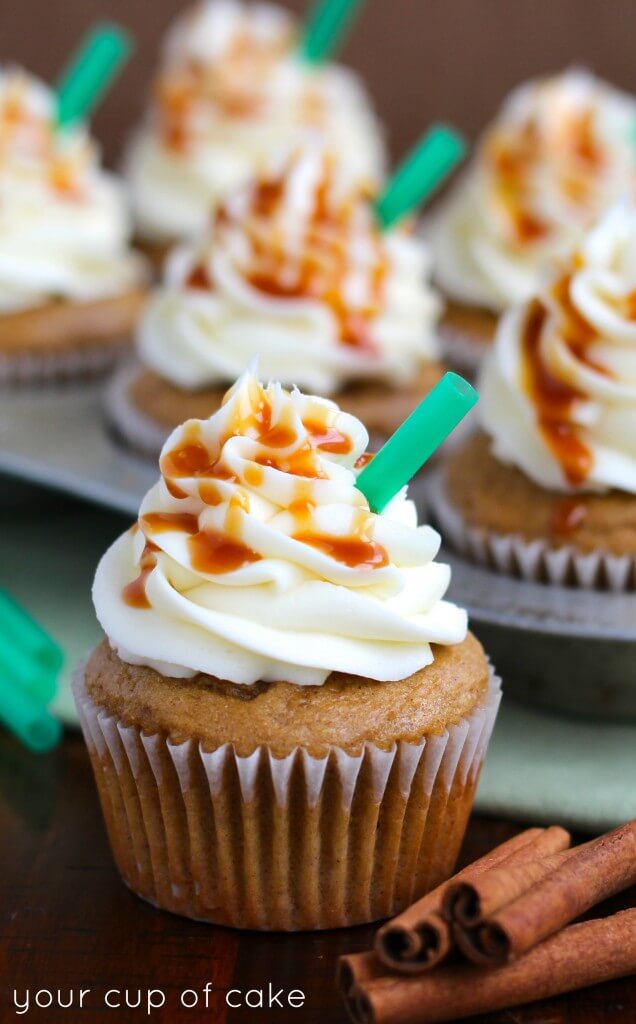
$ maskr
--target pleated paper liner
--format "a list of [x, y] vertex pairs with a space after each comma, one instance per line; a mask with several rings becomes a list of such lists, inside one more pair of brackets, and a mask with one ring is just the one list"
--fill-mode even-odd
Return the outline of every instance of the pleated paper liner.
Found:
[[475, 562], [496, 571], [530, 581], [593, 589], [602, 589], [620, 592], [636, 590], [636, 557], [629, 555], [617, 555], [601, 550], [585, 553], [568, 544], [553, 547], [547, 539], [528, 540], [517, 534], [505, 535], [467, 524], [448, 498], [442, 477], [438, 471], [427, 483], [427, 506], [444, 538], [461, 553]]
[[320, 759], [297, 747], [286, 758], [275, 758], [265, 745], [248, 756], [239, 756], [231, 743], [206, 751], [194, 740], [177, 743], [164, 734], [147, 735], [96, 705], [87, 694], [82, 669], [74, 680], [74, 693], [92, 763], [114, 856], [125, 883], [138, 895], [158, 907], [195, 919], [243, 928], [286, 931], [344, 927], [395, 914], [452, 873], [468, 819], [480, 771], [500, 701], [500, 681], [492, 672], [486, 701], [462, 721], [416, 744], [400, 742], [387, 751], [367, 742], [356, 756], [334, 746]]
[[139, 363], [133, 361], [122, 364], [114, 373], [108, 383], [104, 395], [104, 410], [109, 424], [124, 443], [139, 454], [154, 460], [158, 458], [165, 442], [171, 431], [153, 420], [135, 406], [130, 398], [130, 388], [140, 369]]
[[71, 347], [66, 350], [39, 353], [29, 352], [6, 354], [0, 354], [0, 387], [30, 387], [34, 385], [59, 385], [73, 380], [90, 378], [105, 374], [113, 368], [129, 348], [129, 340], [119, 340], [110, 342], [102, 341]]

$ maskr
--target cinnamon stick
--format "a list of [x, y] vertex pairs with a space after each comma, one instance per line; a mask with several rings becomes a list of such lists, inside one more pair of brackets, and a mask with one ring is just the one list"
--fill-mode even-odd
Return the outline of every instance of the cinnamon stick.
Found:
[[391, 970], [406, 974], [419, 973], [438, 965], [448, 954], [452, 945], [450, 926], [443, 914], [443, 899], [448, 885], [459, 880], [472, 879], [497, 866], [520, 860], [531, 860], [559, 852], [569, 846], [570, 835], [557, 825], [546, 829], [536, 828], [526, 830], [499, 846], [440, 885], [380, 929], [376, 936], [374, 949], [380, 961]]
[[340, 956], [337, 967], [336, 984], [345, 998], [358, 986], [370, 981], [386, 976], [386, 968], [380, 962], [374, 952], [369, 951], [361, 953], [347, 954]]
[[569, 849], [550, 856], [522, 862], [515, 860], [495, 867], [474, 878], [448, 883], [443, 902], [443, 914], [455, 928], [464, 929], [474, 928], [501, 908], [525, 893], [535, 884], [548, 876], [576, 851]]
[[636, 908], [606, 918], [584, 922], [566, 928], [509, 965], [487, 971], [472, 965], [445, 967], [424, 976], [407, 978], [392, 976], [361, 982], [345, 995], [346, 1008], [355, 1024], [430, 1024], [461, 1019], [547, 998], [602, 982], [636, 973]]
[[471, 931], [463, 930], [462, 948], [472, 961], [489, 967], [510, 962], [599, 903], [636, 883], [636, 820], [575, 849], [550, 872], [521, 895], [507, 903]]

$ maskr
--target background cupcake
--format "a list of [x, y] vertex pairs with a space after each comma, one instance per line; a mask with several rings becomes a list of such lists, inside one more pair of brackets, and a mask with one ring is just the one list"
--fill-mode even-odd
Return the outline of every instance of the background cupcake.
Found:
[[494, 124], [486, 132], [470, 167], [440, 210], [431, 233], [437, 279], [448, 300], [442, 331], [454, 359], [467, 368], [474, 368], [494, 335], [497, 315], [511, 305], [527, 300], [538, 288], [547, 269], [566, 254], [614, 200], [634, 195], [636, 180], [634, 133], [636, 106], [634, 100], [583, 70], [571, 70], [561, 75], [524, 84], [509, 97]]
[[130, 337], [144, 298], [144, 272], [141, 260], [128, 249], [129, 219], [120, 185], [99, 166], [97, 150], [82, 126], [57, 130], [55, 98], [47, 87], [23, 71], [6, 67], [0, 75], [0, 381], [28, 380], [98, 370], [110, 365]]
[[193, 238], [206, 229], [212, 210], [232, 191], [262, 170], [272, 154], [288, 151], [316, 136], [325, 140], [356, 175], [377, 182], [382, 176], [384, 161], [382, 134], [360, 83], [351, 72], [327, 62], [311, 63], [301, 57], [299, 28], [289, 13], [271, 4], [245, 5], [234, 0], [206, 0], [180, 16], [168, 35], [149, 113], [131, 143], [126, 164], [139, 237], [158, 256], [169, 242]]
[[282, 167], [233, 194], [220, 208], [205, 240], [175, 251], [138, 327], [137, 350], [144, 367], [125, 372], [113, 383], [109, 403], [113, 421], [130, 442], [156, 454], [171, 429], [188, 417], [207, 416], [219, 406], [228, 385], [256, 353], [262, 374], [325, 395], [337, 394], [341, 408], [363, 419], [373, 434], [387, 438], [438, 379], [436, 324], [441, 304], [428, 283], [429, 257], [424, 245], [405, 227], [381, 231], [369, 194], [342, 163], [319, 148], [310, 148], [285, 161]]
[[212, 419], [188, 421], [171, 435], [160, 457], [161, 478], [142, 501], [138, 523], [109, 549], [97, 570], [93, 594], [97, 614], [108, 638], [91, 657], [75, 690], [114, 852], [125, 881], [144, 898], [176, 913], [240, 927], [282, 929], [335, 927], [389, 915], [448, 875], [459, 847], [500, 695], [479, 643], [467, 633], [465, 612], [443, 600], [451, 571], [434, 561], [440, 538], [430, 527], [417, 527], [415, 508], [402, 491], [379, 516], [356, 486], [356, 469], [369, 441], [363, 425], [329, 401], [261, 384], [247, 372]]
[[529, 576], [588, 585], [633, 588], [636, 582], [636, 214], [633, 205], [615, 206], [589, 234], [560, 272], [535, 298], [506, 314], [500, 324], [494, 348], [481, 375], [482, 421], [487, 437], [477, 437], [450, 459], [445, 476], [445, 496], [439, 509], [440, 519], [454, 542], [493, 564]]

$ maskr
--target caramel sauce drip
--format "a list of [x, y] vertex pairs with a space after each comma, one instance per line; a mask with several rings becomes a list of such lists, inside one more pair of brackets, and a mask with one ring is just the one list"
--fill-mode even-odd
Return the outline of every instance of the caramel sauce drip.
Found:
[[[285, 199], [286, 171], [278, 177], [262, 180], [253, 190], [251, 205], [243, 225], [250, 238], [254, 268], [247, 276], [250, 285], [261, 293], [279, 299], [315, 299], [329, 306], [338, 324], [340, 343], [357, 348], [375, 352], [371, 325], [382, 309], [389, 266], [379, 230], [371, 234], [375, 257], [367, 269], [369, 298], [363, 307], [352, 309], [343, 292], [343, 284], [349, 272], [348, 234], [357, 211], [360, 195], [337, 207], [331, 196], [333, 172], [328, 158], [314, 195], [313, 208], [304, 237], [299, 244], [299, 255], [286, 253], [284, 241], [277, 237], [275, 219]], [[227, 222], [229, 215], [225, 208], [217, 225]]]
[[134, 580], [123, 588], [122, 597], [125, 604], [138, 609], [149, 609], [151, 605], [146, 593], [146, 584], [148, 577], [156, 565], [156, 552], [160, 549], [150, 541], [146, 541], [139, 564], [140, 573]]
[[141, 517], [140, 522], [142, 529], [145, 527], [153, 533], [160, 533], [173, 531], [193, 534], [198, 531], [198, 516], [186, 513], [147, 513]]
[[375, 453], [365, 452], [359, 456], [354, 465], [354, 469], [361, 469], [368, 465], [373, 458]]
[[[530, 116], [517, 132], [506, 134], [493, 133], [488, 148], [497, 192], [508, 214], [516, 238], [522, 245], [538, 242], [550, 235], [550, 225], [533, 211], [531, 175], [538, 164], [551, 161], [536, 117]], [[595, 130], [595, 114], [592, 108], [572, 114], [565, 122], [558, 147], [566, 170], [560, 175], [561, 187], [569, 199], [580, 205], [588, 200], [595, 176], [602, 170], [606, 160]], [[558, 144], [548, 139], [547, 146]]]
[[578, 436], [578, 428], [570, 421], [574, 405], [585, 397], [582, 393], [555, 378], [544, 364], [540, 348], [541, 334], [548, 315], [546, 307], [537, 299], [530, 304], [523, 331], [524, 387], [535, 406], [539, 426], [551, 450], [559, 462], [568, 482], [574, 486], [579, 486], [587, 479], [592, 466], [592, 454]]
[[374, 541], [363, 536], [353, 536], [345, 538], [313, 533], [304, 531], [294, 534], [294, 539], [317, 549], [335, 560], [353, 568], [366, 569], [383, 567], [389, 564], [389, 557], [384, 547]]
[[210, 530], [204, 530], [196, 533], [188, 539], [188, 545], [191, 563], [194, 570], [207, 574], [222, 574], [234, 571], [260, 560], [262, 556], [238, 540], [230, 538], [221, 533]]
[[214, 287], [213, 283], [209, 276], [206, 265], [200, 263], [194, 266], [188, 275], [185, 281], [185, 286], [190, 289], [212, 291]]
[[571, 535], [585, 521], [587, 514], [587, 504], [579, 498], [575, 497], [568, 497], [555, 506], [551, 519], [551, 531], [556, 534], [563, 536]]
[[330, 454], [339, 454], [343, 455], [348, 454], [352, 451], [353, 445], [352, 440], [334, 427], [315, 421], [304, 421], [304, 425], [310, 436], [312, 445], [318, 449]]

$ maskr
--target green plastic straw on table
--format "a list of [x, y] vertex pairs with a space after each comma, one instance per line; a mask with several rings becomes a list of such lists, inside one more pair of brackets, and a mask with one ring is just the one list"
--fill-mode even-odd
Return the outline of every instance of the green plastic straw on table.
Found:
[[4, 591], [0, 590], [0, 641], [4, 647], [9, 647], [13, 650], [21, 650], [28, 655], [44, 670], [51, 674], [57, 674], [63, 662], [63, 652], [39, 624]]
[[310, 64], [317, 64], [326, 61], [332, 56], [342, 41], [345, 33], [363, 0], [318, 0], [307, 21], [300, 47], [301, 57]]
[[455, 373], [448, 372], [404, 422], [358, 476], [356, 486], [366, 497], [372, 510], [380, 513], [391, 500], [431, 456], [478, 401], [478, 394], [468, 382]]
[[31, 693], [3, 679], [0, 682], [0, 719], [32, 752], [43, 753], [50, 750], [57, 745], [61, 737], [61, 725]]
[[86, 37], [64, 73], [57, 88], [58, 106], [58, 125], [62, 128], [67, 127], [85, 118], [96, 105], [124, 61], [132, 50], [132, 38], [116, 25], [107, 23], [96, 26]]
[[376, 200], [376, 211], [381, 228], [386, 230], [410, 214], [429, 197], [466, 153], [467, 147], [462, 137], [449, 126], [437, 125], [432, 127], [423, 139], [407, 157], [395, 173], [382, 195]]

